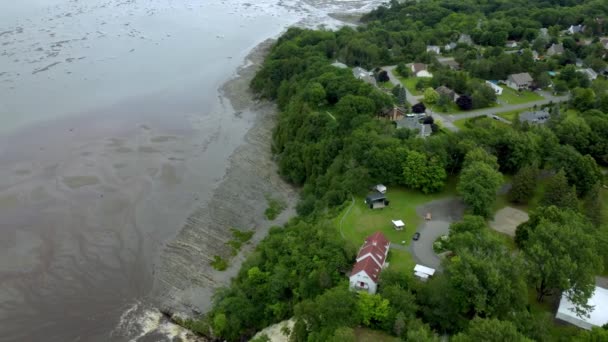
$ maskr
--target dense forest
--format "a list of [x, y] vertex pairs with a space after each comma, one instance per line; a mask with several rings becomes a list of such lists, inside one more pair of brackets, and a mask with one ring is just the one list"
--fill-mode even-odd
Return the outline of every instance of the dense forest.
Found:
[[[413, 2], [393, 2], [362, 17], [363, 25], [333, 31], [290, 28], [276, 43], [250, 86], [261, 97], [277, 102], [280, 112], [272, 144], [282, 177], [302, 189], [297, 214], [285, 227], [274, 227], [244, 265], [231, 287], [216, 293], [213, 310], [202, 320], [185, 322], [197, 332], [233, 341], [242, 340], [271, 324], [294, 317], [295, 323], [289, 337], [294, 341], [355, 341], [354, 327], [377, 329], [406, 341], [436, 341], [445, 333], [455, 341], [608, 341], [608, 329], [555, 331], [551, 313], [536, 313], [529, 306], [566, 290], [583, 314], [595, 284], [595, 277], [608, 267], [608, 226], [606, 222], [602, 167], [608, 166], [608, 83], [601, 79], [591, 82], [572, 71], [574, 60], [580, 59], [597, 72], [606, 68], [606, 52], [597, 38], [608, 33], [608, 2], [601, 0], [432, 0]], [[468, 211], [462, 220], [451, 225], [448, 245], [454, 256], [444, 261], [444, 271], [424, 284], [412, 276], [387, 269], [381, 273], [379, 294], [349, 292], [347, 278], [358, 247], [340, 238], [332, 221], [352, 197], [364, 195], [372, 184], [381, 183], [428, 193], [441, 192], [450, 179], [457, 179], [457, 190]], [[489, 119], [474, 120], [472, 128], [453, 132], [437, 127], [431, 137], [422, 140], [414, 130], [399, 128], [381, 115], [402, 99], [354, 77], [350, 69], [331, 66], [337, 60], [353, 66], [369, 68], [413, 62], [429, 62], [441, 81], [464, 93], [476, 91], [471, 79], [504, 79], [508, 74], [525, 71], [544, 82], [562, 83], [571, 96], [570, 102], [547, 105], [552, 117], [546, 125], [501, 125]], [[546, 186], [530, 211], [530, 220], [518, 227], [512, 249], [487, 228], [487, 219], [492, 217], [496, 194], [506, 176], [511, 182], [508, 200], [518, 205], [531, 202], [540, 181]], [[458, 43], [451, 53], [464, 69], [456, 73], [443, 68], [426, 49], [427, 44], [442, 45], [457, 41], [462, 34], [471, 35], [472, 45]], [[560, 56], [533, 61], [531, 50], [542, 52], [559, 40], [566, 51]], [[508, 54], [503, 50], [507, 39], [521, 42], [521, 53]], [[576, 24], [584, 24], [585, 31], [561, 38], [561, 32]], [[560, 70], [558, 78], [544, 81], [547, 70]], [[540, 28], [547, 28], [548, 36], [540, 36]]]

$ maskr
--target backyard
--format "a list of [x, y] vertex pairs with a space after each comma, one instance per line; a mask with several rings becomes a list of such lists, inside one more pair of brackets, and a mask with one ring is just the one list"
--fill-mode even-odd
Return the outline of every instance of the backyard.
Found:
[[400, 76], [398, 76], [398, 78], [403, 85], [411, 94], [415, 96], [422, 95], [422, 92], [416, 89], [416, 83], [422, 78], [415, 77], [411, 77], [407, 78]]
[[[397, 187], [390, 187], [386, 194], [390, 204], [387, 208], [372, 210], [366, 205], [363, 197], [355, 197], [354, 204], [348, 206], [336, 219], [335, 223], [343, 237], [357, 246], [361, 245], [366, 237], [379, 230], [393, 243], [405, 246], [409, 245], [412, 240], [413, 234], [424, 218], [417, 215], [416, 207], [434, 200], [455, 195], [456, 179], [450, 179], [443, 191], [436, 194], [425, 195], [420, 192]], [[389, 267], [402, 272], [410, 272], [415, 264], [409, 252], [392, 248], [389, 253]], [[398, 231], [394, 229], [391, 220], [402, 220], [405, 224], [405, 229]]]
[[518, 92], [512, 89], [503, 86], [503, 94], [498, 96], [498, 100], [501, 105], [507, 105], [520, 104], [542, 100], [545, 99], [540, 95], [531, 91], [522, 91]]

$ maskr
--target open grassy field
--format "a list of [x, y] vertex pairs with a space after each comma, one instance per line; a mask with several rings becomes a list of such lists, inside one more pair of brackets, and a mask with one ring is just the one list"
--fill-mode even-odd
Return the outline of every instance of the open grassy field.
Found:
[[516, 104], [520, 104], [542, 100], [545, 99], [540, 95], [531, 91], [524, 91], [518, 92], [505, 86], [502, 95], [498, 96], [498, 100], [503, 104], [509, 105]]
[[403, 85], [411, 94], [416, 96], [421, 95], [423, 93], [416, 89], [416, 84], [420, 78], [414, 77], [405, 78], [400, 76], [398, 78]]
[[514, 111], [505, 112], [497, 114], [498, 116], [503, 118], [512, 122], [518, 119], [518, 114], [522, 112], [524, 110], [516, 110]]
[[[372, 210], [365, 204], [363, 197], [355, 197], [355, 201], [354, 205], [347, 207], [336, 219], [336, 225], [346, 239], [352, 242], [357, 246], [361, 244], [366, 237], [377, 231], [382, 231], [391, 242], [401, 244], [404, 240], [406, 245], [409, 244], [417, 227], [423, 219], [416, 214], [416, 207], [427, 202], [456, 194], [455, 185], [455, 180], [451, 179], [441, 193], [426, 195], [420, 192], [397, 187], [389, 187], [386, 195], [390, 203], [388, 207], [381, 209]], [[401, 231], [396, 231], [393, 226], [391, 220], [402, 220], [405, 224], [405, 229]]]

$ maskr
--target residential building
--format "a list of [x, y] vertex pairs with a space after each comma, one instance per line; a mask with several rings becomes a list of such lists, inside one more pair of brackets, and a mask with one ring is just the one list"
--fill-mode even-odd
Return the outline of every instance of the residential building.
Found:
[[576, 70], [579, 72], [583, 74], [591, 81], [597, 79], [598, 75], [593, 69], [589, 68], [584, 68], [586, 69], [582, 69]]
[[523, 112], [519, 114], [519, 119], [520, 123], [527, 122], [530, 124], [544, 124], [549, 119], [551, 115], [550, 114], [547, 110], [540, 110], [538, 111], [531, 111]]
[[419, 137], [426, 138], [432, 134], [432, 126], [429, 124], [424, 124], [420, 123], [419, 118], [415, 116], [407, 116], [396, 122], [398, 128], [406, 128], [419, 131]]
[[453, 59], [442, 59], [444, 60], [439, 60], [439, 63], [443, 65], [448, 67], [453, 70], [460, 70], [460, 64]]
[[547, 50], [546, 55], [548, 56], [561, 55], [564, 51], [564, 49], [563, 44], [557, 44], [553, 43]]
[[534, 62], [535, 61], [537, 61], [541, 59], [538, 52], [534, 50], [532, 52]]
[[603, 48], [608, 50], [608, 38], [601, 38], [600, 40], [600, 44], [604, 47]]
[[449, 42], [451, 43], [445, 45], [444, 48], [445, 51], [450, 51], [456, 48], [457, 47], [457, 43], [453, 42]]
[[468, 45], [473, 45], [473, 41], [470, 35], [466, 34], [462, 34], [459, 36], [458, 43], [460, 43]]
[[426, 64], [420, 63], [413, 63], [411, 66], [411, 70], [415, 77], [424, 77], [429, 78], [433, 76], [428, 70], [428, 66]]
[[360, 67], [356, 67], [352, 69], [353, 74], [355, 78], [362, 80], [367, 83], [374, 85], [376, 85], [376, 80], [372, 72], [366, 70]]
[[520, 74], [515, 74], [509, 75], [506, 81], [507, 86], [513, 89], [517, 90], [521, 90], [528, 89], [532, 84], [533, 80], [531, 76], [527, 73], [518, 73]]
[[386, 197], [387, 196], [383, 193], [377, 192], [373, 192], [366, 196], [365, 202], [371, 210], [372, 209], [381, 209], [387, 206], [388, 206], [389, 202]]
[[446, 96], [452, 102], [456, 101], [456, 100], [458, 96], [455, 91], [445, 86], [441, 86], [435, 89], [435, 91], [441, 96]]
[[440, 47], [438, 46], [432, 45], [428, 45], [426, 48], [426, 52], [432, 52], [436, 54], [440, 54]]
[[518, 42], [513, 40], [510, 40], [506, 42], [505, 47], [510, 48], [516, 48], [518, 46]]
[[377, 292], [377, 288], [380, 272], [386, 265], [386, 260], [390, 246], [390, 242], [381, 232], [377, 232], [366, 238], [357, 255], [356, 262], [350, 274], [349, 281], [351, 290], [364, 291], [374, 295]]
[[503, 88], [499, 86], [495, 83], [491, 81], [486, 80], [485, 83], [487, 85], [494, 90], [495, 94], [498, 95], [502, 95], [503, 89]]
[[558, 310], [556, 314], [556, 318], [564, 321], [584, 329], [590, 330], [594, 327], [600, 327], [608, 323], [608, 289], [596, 286], [593, 294], [586, 303], [593, 309], [586, 315], [577, 315], [575, 310], [576, 306], [568, 297], [568, 292], [563, 292], [560, 302]]
[[548, 33], [548, 28], [543, 28], [539, 29], [539, 36], [545, 38], [547, 38], [549, 36]]
[[583, 33], [584, 29], [585, 31], [585, 26], [583, 25], [571, 25], [567, 30], [568, 33], [572, 34], [579, 33]]

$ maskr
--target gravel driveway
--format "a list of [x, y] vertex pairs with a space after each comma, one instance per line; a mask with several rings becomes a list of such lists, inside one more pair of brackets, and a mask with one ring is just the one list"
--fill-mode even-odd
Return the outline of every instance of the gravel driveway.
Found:
[[432, 247], [435, 240], [440, 236], [449, 233], [449, 227], [452, 222], [462, 219], [465, 207], [459, 198], [448, 198], [430, 202], [416, 208], [417, 213], [420, 217], [424, 217], [429, 211], [432, 215], [432, 220], [427, 221], [423, 221], [417, 229], [420, 234], [420, 240], [411, 242], [409, 249], [416, 262], [425, 266], [441, 270], [441, 260], [438, 255], [434, 252]]

